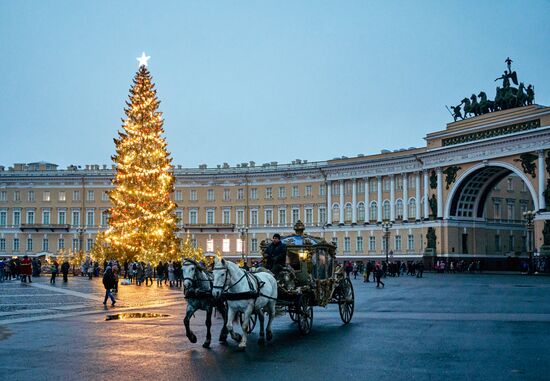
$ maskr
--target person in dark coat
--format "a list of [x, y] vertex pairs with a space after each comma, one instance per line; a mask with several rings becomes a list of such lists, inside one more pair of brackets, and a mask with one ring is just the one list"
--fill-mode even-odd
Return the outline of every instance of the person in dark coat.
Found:
[[50, 268], [51, 273], [50, 284], [55, 284], [56, 277], [59, 270], [59, 265], [56, 259], [54, 259], [50, 267]]
[[116, 301], [111, 291], [115, 286], [115, 277], [113, 273], [111, 266], [107, 266], [105, 272], [103, 276], [103, 284], [106, 291], [104, 300], [103, 305], [106, 305], [107, 299], [110, 298], [112, 302], [112, 306], [114, 306], [116, 302]]
[[273, 273], [278, 274], [281, 270], [286, 264], [286, 245], [281, 242], [281, 236], [277, 233], [272, 236], [272, 241], [265, 251], [266, 268], [272, 271]]
[[377, 284], [377, 289], [381, 283], [383, 288], [386, 285], [381, 281], [382, 275], [383, 277], [384, 272], [379, 264], [377, 264], [376, 267], [374, 275], [375, 275], [376, 280]]
[[66, 260], [62, 263], [61, 268], [61, 272], [63, 276], [63, 282], [66, 283], [68, 282], [68, 275], [70, 267], [69, 262]]

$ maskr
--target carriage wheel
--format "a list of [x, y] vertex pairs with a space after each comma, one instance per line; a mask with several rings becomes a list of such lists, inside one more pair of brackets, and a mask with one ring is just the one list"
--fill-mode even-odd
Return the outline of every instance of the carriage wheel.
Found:
[[310, 334], [313, 322], [313, 308], [310, 304], [308, 296], [303, 296], [301, 300], [301, 305], [300, 303], [298, 314], [297, 312], [298, 323], [298, 327], [300, 332], [305, 335]]
[[[254, 330], [257, 320], [257, 313], [253, 312], [250, 316], [248, 324], [248, 328], [246, 332], [248, 334], [250, 334]], [[239, 320], [242, 327], [243, 321], [243, 313], [239, 313]]]
[[290, 309], [288, 310], [290, 318], [294, 322], [298, 322], [298, 312], [297, 314], [296, 310]]
[[354, 293], [353, 286], [351, 282], [348, 278], [345, 278], [340, 286], [340, 290], [338, 294], [338, 298], [339, 310], [341, 318], [344, 324], [348, 324], [351, 320], [353, 315], [354, 309]]

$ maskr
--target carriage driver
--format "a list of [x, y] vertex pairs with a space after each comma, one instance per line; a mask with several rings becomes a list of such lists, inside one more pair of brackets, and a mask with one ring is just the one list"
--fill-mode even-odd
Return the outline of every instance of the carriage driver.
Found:
[[265, 252], [266, 268], [272, 271], [276, 275], [283, 269], [286, 263], [286, 245], [281, 242], [281, 236], [277, 233], [272, 236], [272, 241], [266, 249]]

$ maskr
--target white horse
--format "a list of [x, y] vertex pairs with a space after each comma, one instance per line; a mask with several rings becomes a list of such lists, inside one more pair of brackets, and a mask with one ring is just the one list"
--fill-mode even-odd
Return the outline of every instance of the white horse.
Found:
[[[272, 338], [271, 324], [275, 314], [275, 305], [277, 297], [277, 283], [272, 274], [267, 272], [251, 273], [245, 271], [232, 262], [224, 260], [216, 257], [213, 271], [214, 277], [212, 294], [217, 299], [223, 296], [227, 300], [228, 310], [227, 329], [233, 339], [239, 343], [239, 349], [243, 350], [246, 349], [248, 324], [252, 313], [256, 311], [260, 325], [260, 333], [259, 344], [264, 344], [266, 338], [269, 342]], [[234, 332], [233, 327], [234, 321], [239, 311], [242, 315], [242, 336], [238, 333]], [[264, 313], [268, 313], [268, 322], [264, 339]]]

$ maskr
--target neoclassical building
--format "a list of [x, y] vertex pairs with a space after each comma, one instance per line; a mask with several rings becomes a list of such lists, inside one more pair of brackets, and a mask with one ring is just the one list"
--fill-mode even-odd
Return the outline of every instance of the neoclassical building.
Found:
[[[211, 168], [202, 165], [198, 168], [173, 167], [176, 180], [174, 200], [178, 205], [177, 214], [182, 237], [186, 235], [197, 245], [210, 252], [219, 249], [228, 257], [257, 256], [261, 241], [276, 232], [283, 234], [290, 233], [296, 220], [304, 222], [308, 233], [337, 243], [340, 258], [361, 260], [384, 258], [386, 253], [384, 226], [387, 230], [388, 249], [395, 259], [419, 259], [427, 253], [438, 257], [481, 258], [497, 263], [509, 258], [520, 258], [526, 255], [527, 235], [522, 213], [529, 210], [536, 211], [534, 247], [542, 246], [544, 221], [550, 217], [546, 209], [545, 192], [550, 169], [550, 107], [532, 105], [487, 114], [448, 124], [445, 129], [427, 133], [425, 147], [385, 151], [374, 155], [338, 158], [319, 162], [296, 160], [290, 164], [267, 163], [260, 165], [250, 162], [233, 167], [226, 164]], [[90, 251], [96, 232], [107, 227], [109, 202], [108, 194], [114, 172], [110, 166], [88, 165], [82, 168], [73, 166], [63, 169], [54, 164], [41, 162], [0, 167], [0, 255], [22, 255], [26, 253], [55, 253], [61, 249]]]

